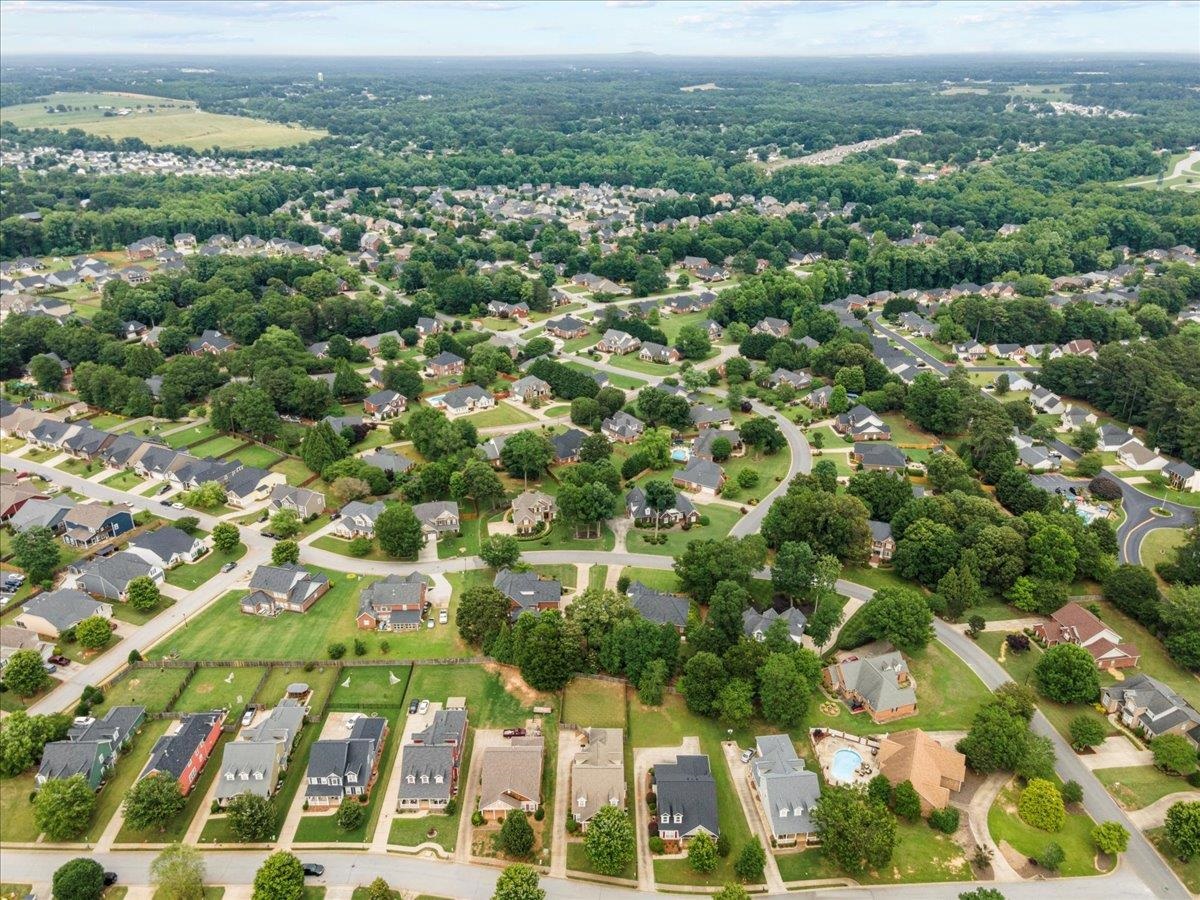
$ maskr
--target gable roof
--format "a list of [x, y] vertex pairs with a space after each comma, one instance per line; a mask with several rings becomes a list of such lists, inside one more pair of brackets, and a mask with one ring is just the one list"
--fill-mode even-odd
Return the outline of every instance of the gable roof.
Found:
[[775, 837], [797, 834], [807, 834], [815, 830], [811, 818], [812, 811], [820, 797], [820, 783], [816, 773], [805, 769], [804, 761], [798, 757], [790, 738], [783, 734], [756, 737], [757, 757], [751, 762], [751, 774], [759, 791], [761, 803]]
[[[720, 835], [715, 784], [707, 755], [679, 755], [674, 763], [661, 763], [655, 766], [654, 775], [657, 798], [657, 815], [671, 817], [670, 829], [686, 837], [701, 828], [713, 835]], [[683, 819], [679, 824], [674, 823], [674, 817], [677, 813]]]
[[889, 735], [881, 740], [876, 760], [881, 771], [893, 785], [909, 780], [920, 797], [935, 808], [943, 808], [950, 802], [950, 789], [942, 783], [948, 781], [962, 784], [966, 774], [966, 760], [963, 754], [943, 746], [920, 729], [910, 729]]
[[662, 592], [651, 588], [639, 581], [632, 581], [627, 590], [631, 605], [645, 618], [656, 623], [667, 623], [681, 629], [687, 625], [691, 602], [684, 596]]

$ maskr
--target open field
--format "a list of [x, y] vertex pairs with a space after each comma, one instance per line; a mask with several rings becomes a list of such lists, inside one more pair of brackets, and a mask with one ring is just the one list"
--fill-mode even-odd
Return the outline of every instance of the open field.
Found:
[[245, 705], [250, 701], [265, 673], [263, 668], [198, 668], [171, 710], [178, 712], [201, 712], [214, 709], [229, 709], [232, 716], [237, 716]]
[[170, 447], [174, 449], [179, 449], [202, 440], [209, 438], [217, 434], [216, 429], [205, 421], [163, 437], [163, 441]]
[[[405, 701], [416, 698], [442, 702], [452, 696], [465, 696], [470, 723], [475, 727], [490, 728], [516, 727], [524, 725], [529, 712], [518, 698], [506, 690], [498, 673], [505, 670], [492, 671], [480, 665], [414, 666]], [[547, 701], [543, 695], [537, 695], [539, 704]]]
[[331, 700], [331, 708], [365, 712], [373, 715], [377, 710], [387, 708], [399, 708], [403, 705], [410, 672], [407, 666], [382, 667], [355, 667], [342, 670]]
[[623, 684], [595, 679], [576, 677], [568, 684], [564, 694], [563, 721], [583, 727], [595, 727], [624, 728], [626, 723], [625, 708], [625, 690]]
[[[75, 128], [113, 139], [137, 138], [153, 145], [182, 145], [200, 150], [218, 146], [229, 150], [248, 150], [295, 145], [323, 137], [324, 132], [246, 117], [210, 113], [199, 110], [193, 102], [141, 95], [108, 93], [60, 93], [50, 95], [45, 101], [5, 107], [0, 111], [0, 120], [25, 128], [43, 127], [64, 130]], [[70, 108], [64, 112], [48, 113], [47, 106], [60, 104]], [[104, 114], [118, 108], [127, 108], [133, 111], [123, 116]]]
[[1175, 558], [1175, 551], [1186, 542], [1187, 532], [1183, 529], [1163, 528], [1150, 531], [1143, 537], [1140, 549], [1141, 564], [1153, 571], [1160, 562], [1173, 562]]
[[111, 707], [126, 705], [142, 705], [151, 714], [166, 710], [168, 703], [179, 687], [187, 679], [189, 672], [184, 668], [155, 669], [147, 667], [133, 671], [114, 686], [105, 689], [105, 700], [93, 709], [92, 716], [100, 717]]
[[268, 468], [280, 458], [280, 453], [271, 449], [252, 444], [247, 444], [229, 457], [239, 461], [248, 466]]

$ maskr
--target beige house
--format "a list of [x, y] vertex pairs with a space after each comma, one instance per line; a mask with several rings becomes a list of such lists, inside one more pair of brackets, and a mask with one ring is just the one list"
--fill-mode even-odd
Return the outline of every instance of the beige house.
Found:
[[541, 779], [544, 744], [540, 735], [508, 739], [504, 744], [485, 748], [481, 764], [481, 784], [479, 811], [487, 820], [502, 820], [510, 811], [521, 810], [532, 814], [541, 803]]
[[624, 808], [626, 797], [626, 784], [624, 776], [623, 731], [615, 728], [590, 728], [583, 732], [583, 747], [573, 761], [571, 775], [571, 816], [586, 830], [590, 820], [602, 807], [609, 805]]
[[526, 490], [512, 500], [512, 519], [518, 534], [532, 534], [537, 532], [542, 523], [551, 523], [556, 519], [558, 512], [555, 497], [536, 490]]
[[894, 733], [881, 740], [876, 760], [882, 774], [894, 785], [907, 781], [911, 782], [921, 801], [922, 814], [927, 815], [931, 810], [944, 808], [950, 803], [950, 794], [961, 790], [966, 776], [966, 763], [963, 754], [943, 746], [919, 728]]

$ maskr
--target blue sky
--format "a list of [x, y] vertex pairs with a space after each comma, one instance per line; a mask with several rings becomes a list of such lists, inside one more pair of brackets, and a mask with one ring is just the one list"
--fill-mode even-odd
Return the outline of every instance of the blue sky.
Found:
[[1051, 53], [1067, 56], [1101, 52], [1200, 52], [1200, 0], [994, 0], [845, 0], [710, 2], [638, 0], [579, 0], [575, 2], [532, 2], [528, 0], [412, 0], [402, 3], [355, 0], [93, 0], [0, 0], [0, 51], [7, 53], [154, 53], [178, 55], [527, 55], [648, 52], [686, 56], [783, 56], [918, 55], [934, 53]]

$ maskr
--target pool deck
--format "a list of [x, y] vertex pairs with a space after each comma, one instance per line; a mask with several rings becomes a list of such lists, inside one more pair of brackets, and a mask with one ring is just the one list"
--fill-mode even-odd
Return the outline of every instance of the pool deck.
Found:
[[[867, 784], [878, 772], [878, 767], [874, 761], [879, 745], [877, 740], [858, 736], [835, 730], [810, 728], [810, 738], [827, 783], [835, 785], [848, 784]], [[849, 780], [834, 776], [834, 759], [840, 750], [849, 750], [858, 755], [863, 761], [863, 765], [855, 770]]]

